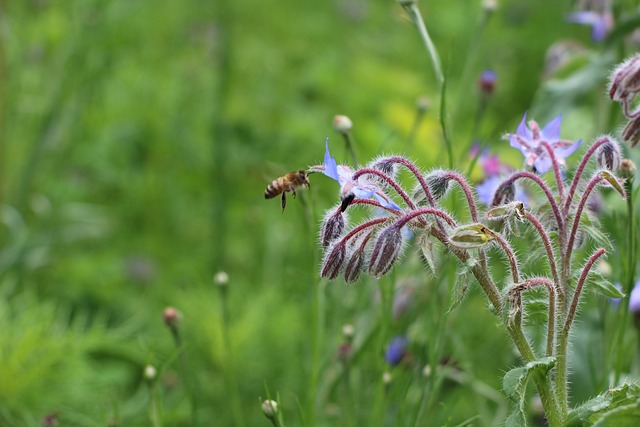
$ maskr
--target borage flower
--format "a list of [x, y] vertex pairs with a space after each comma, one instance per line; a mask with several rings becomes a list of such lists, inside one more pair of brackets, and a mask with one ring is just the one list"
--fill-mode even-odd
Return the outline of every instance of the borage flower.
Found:
[[343, 202], [343, 211], [353, 198], [360, 198], [367, 199], [372, 197], [376, 199], [382, 207], [397, 210], [401, 208], [388, 196], [384, 192], [380, 186], [373, 181], [363, 177], [353, 180], [354, 170], [350, 167], [346, 165], [337, 165], [335, 158], [331, 156], [328, 145], [328, 137], [326, 143], [326, 148], [323, 165], [313, 167], [309, 170], [315, 170], [322, 171], [323, 174], [337, 181], [340, 185], [340, 197]]
[[591, 36], [594, 42], [601, 42], [609, 33], [613, 27], [613, 15], [609, 10], [602, 13], [598, 13], [594, 11], [580, 11], [572, 13], [567, 16], [567, 21], [571, 23], [586, 25], [590, 26], [592, 30]]
[[560, 140], [561, 115], [547, 123], [541, 131], [539, 125], [533, 120], [530, 121], [528, 127], [526, 123], [527, 114], [525, 113], [523, 118], [517, 129], [516, 133], [508, 134], [511, 146], [520, 150], [525, 157], [525, 162], [526, 166], [541, 174], [549, 170], [553, 164], [549, 151], [544, 147], [544, 143], [548, 144], [551, 149], [558, 164], [564, 166], [566, 157], [575, 152], [581, 143], [581, 139], [575, 142], [568, 140]]

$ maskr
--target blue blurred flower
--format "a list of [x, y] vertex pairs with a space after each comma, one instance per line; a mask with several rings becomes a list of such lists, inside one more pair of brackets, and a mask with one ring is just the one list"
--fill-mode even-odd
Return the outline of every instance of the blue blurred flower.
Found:
[[[611, 305], [615, 308], [618, 308], [619, 305], [622, 300], [622, 298], [609, 298], [609, 301]], [[619, 283], [615, 283], [614, 286], [621, 292], [623, 292], [623, 288], [621, 284]]]
[[[491, 206], [496, 191], [505, 177], [494, 175], [489, 177], [484, 181], [476, 186], [476, 191], [480, 202], [488, 206]], [[529, 199], [525, 191], [520, 187], [516, 185], [515, 196], [515, 200], [523, 202], [527, 207]]]
[[382, 191], [381, 187], [372, 181], [361, 177], [355, 180], [353, 178], [354, 171], [349, 166], [343, 165], [337, 165], [336, 159], [331, 156], [328, 145], [328, 137], [326, 143], [326, 148], [323, 165], [323, 174], [335, 180], [340, 184], [341, 192], [341, 199], [345, 199], [349, 197], [354, 197], [367, 199], [373, 197], [383, 206], [391, 209], [400, 210], [400, 207]]
[[629, 301], [629, 311], [636, 316], [640, 316], [640, 278], [635, 284], [630, 294]]
[[408, 343], [406, 337], [402, 336], [397, 336], [392, 339], [387, 348], [385, 355], [385, 360], [394, 367], [399, 364], [405, 356], [407, 352], [406, 348]]
[[478, 86], [481, 92], [489, 96], [495, 89], [496, 82], [497, 78], [497, 75], [495, 71], [491, 69], [487, 69], [482, 72], [478, 81]]
[[567, 22], [591, 26], [592, 30], [591, 38], [596, 42], [602, 41], [610, 31], [613, 26], [613, 15], [609, 10], [602, 13], [598, 13], [594, 11], [581, 11], [572, 13], [567, 16]]
[[542, 174], [549, 170], [552, 166], [552, 162], [548, 152], [542, 145], [541, 142], [547, 142], [551, 147], [559, 164], [564, 165], [564, 159], [575, 151], [581, 145], [581, 140], [574, 142], [560, 139], [560, 129], [562, 117], [558, 116], [545, 125], [541, 131], [536, 121], [530, 120], [528, 127], [526, 123], [527, 114], [525, 113], [523, 118], [517, 129], [516, 133], [509, 134], [510, 145], [515, 148], [519, 149], [525, 157], [525, 163], [529, 168], [533, 168], [536, 172]]

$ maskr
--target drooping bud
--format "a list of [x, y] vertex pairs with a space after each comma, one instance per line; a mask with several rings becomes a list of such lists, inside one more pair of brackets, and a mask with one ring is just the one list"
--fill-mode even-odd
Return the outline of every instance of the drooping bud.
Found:
[[323, 259], [321, 270], [321, 277], [331, 280], [335, 279], [339, 274], [343, 266], [346, 254], [346, 246], [340, 242], [337, 242], [328, 248]]
[[333, 126], [335, 130], [339, 133], [344, 134], [348, 133], [353, 129], [353, 124], [350, 118], [345, 115], [336, 115], [333, 120]]
[[599, 174], [601, 178], [611, 185], [614, 189], [620, 193], [623, 199], [626, 199], [626, 193], [622, 186], [615, 176], [608, 171], [604, 170], [599, 172]]
[[[398, 166], [397, 162], [393, 161], [393, 157], [380, 157], [375, 159], [366, 166], [369, 168], [374, 169], [379, 171], [385, 174], [391, 178], [395, 180], [397, 174]], [[368, 177], [368, 179], [382, 187], [389, 187], [389, 183], [384, 179], [375, 175]]]
[[525, 210], [523, 202], [518, 201], [514, 201], [506, 204], [495, 207], [489, 210], [486, 214], [487, 219], [516, 219], [523, 222], [525, 215]]
[[503, 205], [511, 202], [515, 200], [515, 196], [516, 190], [514, 182], [510, 180], [507, 180], [500, 184], [496, 190], [494, 194], [493, 199], [491, 203], [491, 207]]
[[320, 242], [324, 248], [328, 247], [331, 243], [341, 235], [345, 226], [345, 214], [341, 210], [329, 209], [322, 223], [320, 231]]
[[358, 280], [359, 276], [363, 269], [365, 257], [365, 253], [363, 248], [359, 248], [359, 249], [353, 252], [347, 259], [344, 271], [344, 278], [347, 283], [352, 283]]
[[640, 54], [634, 57], [629, 59], [618, 65], [611, 75], [611, 80], [609, 92], [610, 98], [615, 101], [621, 101], [626, 102], [634, 95], [640, 91]]
[[623, 140], [631, 143], [631, 148], [635, 147], [640, 141], [640, 117], [632, 119], [628, 122], [623, 130], [621, 135]]
[[378, 278], [387, 273], [392, 267], [401, 252], [403, 244], [402, 232], [400, 227], [392, 225], [380, 232], [377, 239], [369, 261], [369, 272], [373, 277]]
[[606, 142], [599, 146], [595, 154], [595, 156], [597, 163], [601, 168], [609, 170], [614, 172], [620, 167], [621, 159], [621, 152], [618, 144], [616, 140], [610, 137], [607, 137], [607, 142]]
[[[445, 196], [449, 190], [451, 181], [445, 173], [441, 170], [437, 170], [428, 174], [425, 179], [432, 194], [435, 199], [438, 200]], [[424, 190], [422, 190], [422, 194], [424, 195]]]
[[277, 417], [278, 411], [278, 405], [276, 401], [272, 400], [266, 400], [262, 403], [261, 407], [264, 414], [268, 419], [274, 419]]
[[494, 240], [494, 235], [484, 224], [477, 223], [460, 226], [454, 229], [449, 237], [449, 241], [450, 245], [458, 249], [468, 249], [479, 248]]

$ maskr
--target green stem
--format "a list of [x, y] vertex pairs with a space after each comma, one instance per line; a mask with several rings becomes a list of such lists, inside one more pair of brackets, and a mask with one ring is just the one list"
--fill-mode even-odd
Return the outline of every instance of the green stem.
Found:
[[232, 346], [230, 330], [230, 313], [227, 294], [228, 290], [227, 286], [219, 288], [221, 292], [222, 328], [224, 346], [225, 378], [230, 397], [230, 404], [234, 419], [234, 424], [241, 427], [245, 425], [240, 395], [236, 381], [232, 350]]

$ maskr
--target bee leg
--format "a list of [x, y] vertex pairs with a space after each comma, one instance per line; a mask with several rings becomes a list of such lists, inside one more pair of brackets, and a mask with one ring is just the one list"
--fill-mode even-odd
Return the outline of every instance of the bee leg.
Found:
[[292, 192], [293, 198], [296, 198], [296, 193], [295, 188], [291, 190]]
[[286, 205], [286, 192], [283, 192], [282, 195], [282, 199], [281, 204], [282, 208], [282, 212], [284, 212]]

